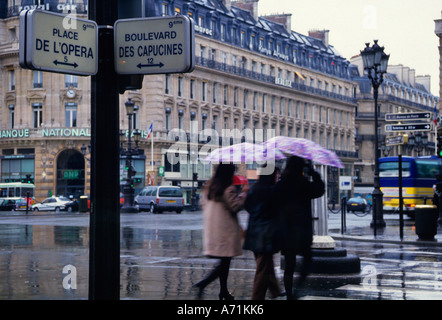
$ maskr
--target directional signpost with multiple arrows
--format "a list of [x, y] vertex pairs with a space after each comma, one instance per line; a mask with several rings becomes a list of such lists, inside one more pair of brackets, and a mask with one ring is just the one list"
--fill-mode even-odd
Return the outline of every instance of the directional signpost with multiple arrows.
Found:
[[50, 12], [35, 10], [29, 10], [21, 12], [20, 19], [20, 47], [19, 60], [22, 67], [28, 69], [71, 74], [82, 75], [87, 76], [96, 74], [98, 70], [98, 25], [93, 21]]
[[393, 124], [389, 124], [385, 125], [385, 131], [388, 132], [414, 131], [431, 131], [432, 127], [432, 124], [428, 122], [424, 122], [431, 120], [432, 116], [432, 112], [417, 112], [413, 113], [405, 113], [385, 114], [385, 121], [423, 121], [421, 122], [411, 123], [401, 124], [403, 123]]

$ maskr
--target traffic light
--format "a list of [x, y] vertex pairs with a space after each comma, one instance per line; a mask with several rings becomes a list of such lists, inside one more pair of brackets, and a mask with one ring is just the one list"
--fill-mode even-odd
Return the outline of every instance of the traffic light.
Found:
[[198, 179], [198, 173], [193, 173], [193, 181], [197, 181]]
[[32, 184], [34, 182], [33, 179], [32, 179], [30, 174], [27, 174], [25, 179], [21, 179], [21, 182], [24, 183]]
[[438, 136], [437, 141], [437, 156], [441, 158], [442, 158], [442, 136]]

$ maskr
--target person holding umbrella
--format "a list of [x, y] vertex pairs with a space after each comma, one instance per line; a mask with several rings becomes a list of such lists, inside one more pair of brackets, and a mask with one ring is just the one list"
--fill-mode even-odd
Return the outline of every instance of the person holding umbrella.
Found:
[[275, 298], [282, 295], [278, 285], [274, 271], [273, 254], [279, 251], [276, 235], [277, 227], [276, 213], [274, 209], [274, 190], [279, 171], [276, 167], [272, 174], [260, 174], [258, 180], [250, 189], [247, 195], [245, 203], [245, 208], [249, 214], [249, 219], [243, 249], [253, 251], [256, 261], [256, 269], [251, 300], [264, 300], [268, 288], [273, 298]]
[[233, 300], [234, 298], [229, 292], [227, 288], [227, 282], [230, 266], [231, 259], [242, 254], [242, 249], [241, 244], [243, 231], [238, 220], [237, 213], [243, 208], [247, 190], [243, 189], [239, 194], [233, 184], [233, 178], [235, 167], [233, 164], [225, 164], [221, 163], [218, 166], [213, 177], [207, 182], [203, 189], [201, 201], [201, 206], [203, 210], [203, 220], [204, 224], [203, 239], [203, 244], [204, 254], [219, 259], [218, 265], [212, 270], [208, 276], [193, 286], [198, 289], [197, 298], [201, 298], [205, 287], [217, 278], [219, 278], [220, 284], [219, 300]]
[[[276, 184], [275, 191], [275, 202], [278, 208], [278, 234], [280, 238], [281, 253], [285, 258], [284, 285], [286, 292], [287, 300], [291, 300], [295, 297], [293, 293], [293, 278], [296, 262], [296, 255], [303, 255], [303, 264], [300, 271], [300, 276], [296, 288], [301, 287], [304, 283], [308, 274], [311, 261], [311, 247], [313, 239], [313, 230], [311, 200], [322, 196], [325, 191], [325, 185], [320, 176], [312, 167], [311, 162], [307, 163], [304, 159], [296, 156], [292, 156], [288, 160], [280, 181]], [[307, 169], [307, 174], [313, 178], [311, 182], [304, 174], [304, 169]]]

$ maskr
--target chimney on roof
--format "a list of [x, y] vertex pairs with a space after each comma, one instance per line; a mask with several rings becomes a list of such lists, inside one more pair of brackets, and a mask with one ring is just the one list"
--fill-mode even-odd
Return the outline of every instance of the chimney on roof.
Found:
[[326, 47], [330, 46], [329, 45], [329, 30], [310, 30], [309, 32], [309, 36], [316, 39], [321, 40]]
[[222, 0], [222, 1], [224, 5], [227, 9], [228, 10], [230, 11], [231, 9], [231, 0]]
[[264, 16], [264, 18], [273, 22], [278, 23], [284, 25], [284, 26], [287, 31], [287, 32], [291, 33], [291, 18], [292, 14], [286, 14], [282, 13], [284, 14], [273, 14]]
[[[250, 12], [253, 18], [257, 21], [258, 19], [258, 4], [259, 0], [236, 0], [238, 1], [233, 1], [232, 0], [231, 5]], [[229, 0], [226, 1], [230, 2]], [[226, 0], [222, 0], [224, 1]]]

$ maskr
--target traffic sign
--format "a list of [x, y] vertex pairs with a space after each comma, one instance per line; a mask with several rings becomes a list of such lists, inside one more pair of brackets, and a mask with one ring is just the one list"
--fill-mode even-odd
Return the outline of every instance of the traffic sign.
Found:
[[385, 131], [388, 132], [410, 131], [431, 131], [432, 127], [431, 123], [420, 123], [418, 124], [397, 124], [385, 125]]
[[97, 73], [98, 69], [98, 27], [95, 21], [77, 18], [73, 16], [38, 10], [27, 10], [20, 13], [20, 41], [19, 60], [22, 67], [28, 69], [71, 74], [82, 75], [93, 75]]
[[388, 146], [401, 145], [408, 142], [408, 135], [400, 135], [396, 136], [386, 137], [386, 140], [385, 145]]
[[192, 19], [186, 16], [173, 16], [169, 17], [158, 17], [116, 20], [114, 27], [114, 43], [115, 71], [119, 74], [149, 74], [182, 73], [191, 72], [195, 64], [195, 55], [194, 24]]
[[390, 113], [385, 115], [385, 120], [388, 121], [405, 121], [424, 120], [429, 120], [433, 117], [431, 112], [417, 112], [415, 113]]

